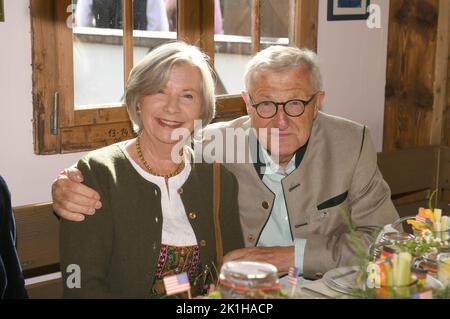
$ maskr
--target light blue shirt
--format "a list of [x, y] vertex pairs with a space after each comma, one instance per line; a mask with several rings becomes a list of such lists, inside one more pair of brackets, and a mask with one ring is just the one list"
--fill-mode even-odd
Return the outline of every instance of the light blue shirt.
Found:
[[274, 193], [275, 197], [271, 214], [260, 236], [257, 246], [267, 247], [270, 246], [295, 246], [295, 266], [299, 269], [299, 273], [303, 274], [303, 266], [304, 252], [306, 243], [306, 239], [297, 238], [293, 240], [292, 237], [284, 194], [282, 186], [282, 180], [292, 172], [295, 170], [295, 154], [288, 164], [286, 169], [281, 168], [276, 164], [262, 147], [260, 147], [260, 154], [263, 154], [264, 160], [266, 164], [264, 175], [262, 180], [265, 185]]

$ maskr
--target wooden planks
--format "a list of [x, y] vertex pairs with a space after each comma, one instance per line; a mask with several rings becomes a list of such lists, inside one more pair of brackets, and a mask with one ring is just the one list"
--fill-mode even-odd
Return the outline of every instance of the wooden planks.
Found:
[[439, 3], [439, 15], [437, 33], [436, 58], [434, 92], [435, 97], [433, 107], [433, 113], [431, 127], [431, 144], [440, 144], [443, 142], [445, 133], [448, 137], [450, 133], [449, 131], [444, 132], [445, 124], [445, 119], [444, 115], [447, 107], [447, 85], [450, 37], [450, 1], [446, 0], [441, 0]]
[[45, 203], [43, 204], [29, 205], [14, 208], [17, 231], [17, 249], [24, 271], [31, 269], [59, 263], [59, 221], [54, 215], [51, 203]]
[[30, 299], [59, 299], [63, 297], [63, 283], [61, 278], [56, 279], [39, 283], [33, 284], [26, 287]]
[[[390, 2], [387, 77], [383, 151], [403, 149], [432, 144], [440, 143], [441, 136], [446, 134], [442, 119], [444, 114], [443, 99], [447, 78], [441, 74], [446, 70], [448, 50], [448, 10], [449, 4], [447, 0], [398, 0]], [[444, 66], [444, 71], [440, 70]]]

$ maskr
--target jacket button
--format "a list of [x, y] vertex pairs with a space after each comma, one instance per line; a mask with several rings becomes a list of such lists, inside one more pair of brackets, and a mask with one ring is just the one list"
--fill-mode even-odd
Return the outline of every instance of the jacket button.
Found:
[[206, 245], [206, 240], [201, 240], [200, 242], [200, 246], [205, 247]]
[[319, 272], [318, 271], [315, 275], [315, 277], [319, 279], [323, 277], [323, 273]]
[[247, 237], [247, 240], [252, 243], [256, 242], [255, 241], [255, 236], [253, 234], [249, 234]]
[[268, 209], [269, 207], [269, 205], [267, 201], [263, 201], [262, 203], [262, 207], [265, 209]]
[[195, 220], [197, 218], [197, 214], [194, 212], [190, 212], [189, 215], [189, 217], [191, 220]]
[[177, 190], [178, 194], [182, 195], [180, 194], [183, 194], [183, 188], [181, 187]]

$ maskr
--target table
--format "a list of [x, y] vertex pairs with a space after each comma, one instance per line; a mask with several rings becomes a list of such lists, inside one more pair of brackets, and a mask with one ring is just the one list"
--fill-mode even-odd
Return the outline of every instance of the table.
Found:
[[[308, 280], [302, 277], [299, 277], [295, 292], [293, 298], [306, 299], [338, 299], [349, 298], [349, 296], [342, 293], [334, 290], [330, 288], [324, 283], [323, 279], [316, 280], [314, 281]], [[290, 296], [292, 291], [292, 287], [287, 280], [287, 275], [286, 277], [280, 278], [280, 283], [283, 287], [282, 291]]]

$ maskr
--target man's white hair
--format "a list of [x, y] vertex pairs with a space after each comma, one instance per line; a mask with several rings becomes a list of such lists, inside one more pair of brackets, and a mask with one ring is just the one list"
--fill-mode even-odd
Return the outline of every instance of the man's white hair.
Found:
[[284, 69], [301, 66], [306, 67], [310, 74], [311, 82], [314, 90], [317, 91], [322, 90], [323, 84], [317, 54], [309, 49], [302, 49], [294, 47], [276, 46], [271, 46], [254, 55], [247, 65], [244, 75], [245, 85], [248, 92], [251, 90], [251, 86], [254, 74], [258, 72], [271, 71], [281, 71]]

